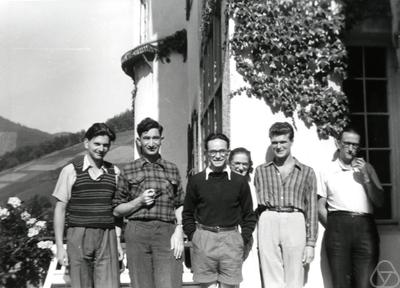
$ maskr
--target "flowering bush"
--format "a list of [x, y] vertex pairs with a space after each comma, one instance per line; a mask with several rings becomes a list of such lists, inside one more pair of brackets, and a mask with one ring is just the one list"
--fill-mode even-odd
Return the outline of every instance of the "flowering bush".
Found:
[[45, 220], [41, 221], [31, 216], [18, 197], [9, 197], [6, 207], [0, 207], [0, 287], [27, 287], [28, 283], [31, 286], [38, 286], [45, 277], [49, 263], [53, 255], [50, 249], [53, 245], [53, 241], [46, 241], [44, 237], [49, 236]]

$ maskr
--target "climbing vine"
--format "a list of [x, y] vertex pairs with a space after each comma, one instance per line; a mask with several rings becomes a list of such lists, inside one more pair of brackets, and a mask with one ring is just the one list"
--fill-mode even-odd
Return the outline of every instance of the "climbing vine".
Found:
[[201, 17], [200, 29], [203, 41], [207, 38], [210, 32], [210, 29], [213, 16], [217, 13], [217, 7], [219, 7], [218, 2], [222, 0], [203, 0], [202, 6]]
[[187, 53], [187, 34], [186, 29], [184, 29], [174, 33], [173, 35], [169, 36], [158, 41], [158, 43], [157, 47], [158, 51], [157, 54], [161, 61], [163, 62], [164, 60], [169, 63], [170, 61], [169, 56], [172, 52], [176, 52], [181, 54], [183, 55], [183, 59], [184, 63], [186, 61]]
[[230, 13], [235, 20], [235, 32], [231, 41], [231, 46], [238, 71], [249, 85], [234, 92], [234, 95], [242, 93], [265, 100], [274, 111], [282, 111], [286, 117], [293, 117], [295, 112], [308, 126], [315, 124], [320, 138], [326, 138], [330, 135], [335, 135], [348, 123], [348, 101], [343, 92], [328, 85], [328, 80], [332, 77], [340, 82], [346, 75], [346, 50], [340, 36], [344, 28], [345, 20], [341, 5], [332, 6], [330, 0], [313, 1], [309, 0], [278, 0], [260, 1], [230, 0]]

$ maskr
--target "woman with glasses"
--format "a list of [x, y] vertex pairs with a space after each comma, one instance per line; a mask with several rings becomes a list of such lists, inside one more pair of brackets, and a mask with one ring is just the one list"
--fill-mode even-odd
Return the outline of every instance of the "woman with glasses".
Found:
[[[251, 240], [245, 245], [244, 250], [244, 259], [246, 260], [243, 265], [243, 281], [240, 286], [243, 288], [249, 287], [253, 288], [257, 288], [261, 287], [261, 281], [260, 277], [258, 257], [257, 253], [257, 249], [252, 249], [253, 244], [255, 237], [251, 237]], [[231, 171], [246, 177], [250, 183], [250, 175], [253, 171], [253, 163], [251, 157], [251, 152], [245, 148], [241, 147], [237, 147], [231, 151], [228, 159]], [[251, 192], [253, 200], [253, 205], [256, 206], [257, 202], [254, 189], [252, 185], [250, 185], [252, 191]], [[258, 245], [253, 245], [256, 247]], [[253, 206], [253, 210], [255, 207]]]

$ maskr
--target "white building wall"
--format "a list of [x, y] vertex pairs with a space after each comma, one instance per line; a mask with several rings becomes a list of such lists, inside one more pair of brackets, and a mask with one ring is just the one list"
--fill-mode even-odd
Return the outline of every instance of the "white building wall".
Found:
[[[136, 66], [135, 73], [136, 85], [135, 110], [135, 127], [142, 120], [147, 117], [158, 119], [159, 111], [158, 91], [154, 87], [154, 83], [157, 83], [157, 74], [153, 72], [158, 68], [152, 63], [153, 68], [150, 68], [147, 63], [141, 61], [141, 64]], [[135, 155], [138, 155], [137, 150], [135, 150]]]
[[185, 11], [185, 1], [179, 0], [146, 0], [149, 4], [150, 9], [149, 18], [149, 37], [148, 41], [156, 40], [164, 37], [169, 36], [179, 30], [186, 28]]
[[[163, 63], [157, 58], [146, 63], [142, 60], [141, 64], [136, 66], [135, 73], [136, 85], [137, 89], [135, 103], [135, 126], [146, 117], [150, 117], [160, 122], [164, 127], [163, 135], [165, 139], [162, 144], [161, 151], [163, 157], [175, 163], [178, 167], [185, 184], [185, 178], [187, 166], [187, 125], [190, 113], [188, 104], [187, 89], [188, 85], [187, 76], [187, 66], [181, 54], [174, 53], [170, 55], [170, 62]], [[148, 28], [148, 37], [147, 42], [161, 39], [173, 35], [176, 31], [184, 29], [186, 25], [185, 16], [185, 11], [180, 0], [171, 0], [167, 1], [159, 0], [146, 0]], [[139, 154], [135, 146], [135, 158], [139, 158]]]
[[188, 120], [190, 116], [189, 104], [187, 94], [187, 67], [183, 60], [182, 55], [178, 54], [174, 54], [171, 58], [171, 62], [164, 64], [157, 61], [158, 73], [158, 90], [159, 112], [158, 119], [164, 127], [164, 142], [162, 148], [162, 154], [165, 159], [172, 161], [177, 165], [184, 183], [186, 183], [187, 157], [187, 138]]
[[141, 19], [140, 14], [140, 7], [141, 3], [139, 2], [142, 0], [133, 0], [131, 9], [133, 13], [132, 22], [133, 31], [132, 38], [132, 42], [134, 48], [140, 44], [140, 23]]

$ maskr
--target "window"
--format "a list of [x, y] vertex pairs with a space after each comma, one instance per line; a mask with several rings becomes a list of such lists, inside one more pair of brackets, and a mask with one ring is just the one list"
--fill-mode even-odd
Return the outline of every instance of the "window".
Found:
[[140, 14], [140, 42], [141, 44], [147, 41], [148, 41], [149, 35], [149, 10], [147, 0], [140, 0], [141, 5]]
[[359, 129], [361, 133], [361, 144], [360, 155], [374, 166], [385, 191], [385, 200], [384, 207], [380, 208], [375, 211], [377, 218], [382, 219], [389, 219], [393, 218], [392, 211], [391, 197], [394, 184], [392, 177], [392, 150], [393, 144], [390, 138], [390, 124], [391, 119], [388, 106], [389, 100], [388, 88], [387, 49], [383, 47], [349, 46], [348, 49], [349, 55], [348, 78], [344, 83], [344, 90], [349, 99], [350, 105], [350, 115], [351, 123]]
[[186, 20], [188, 21], [190, 18], [191, 9], [193, 2], [193, 0], [186, 0]]
[[213, 132], [222, 132], [222, 63], [221, 56], [222, 58], [221, 36], [220, 1], [217, 1], [217, 6], [215, 15], [213, 17], [209, 27], [208, 36], [202, 48], [203, 51], [201, 64], [202, 92], [202, 101], [201, 105], [202, 107], [201, 122], [203, 139], [209, 134]]
[[198, 152], [197, 154], [198, 148], [197, 146], [198, 142], [198, 115], [196, 110], [195, 109], [192, 113], [191, 118], [191, 122], [189, 126], [188, 127], [188, 158], [187, 177], [192, 175], [196, 173], [198, 168], [199, 168], [198, 158]]

